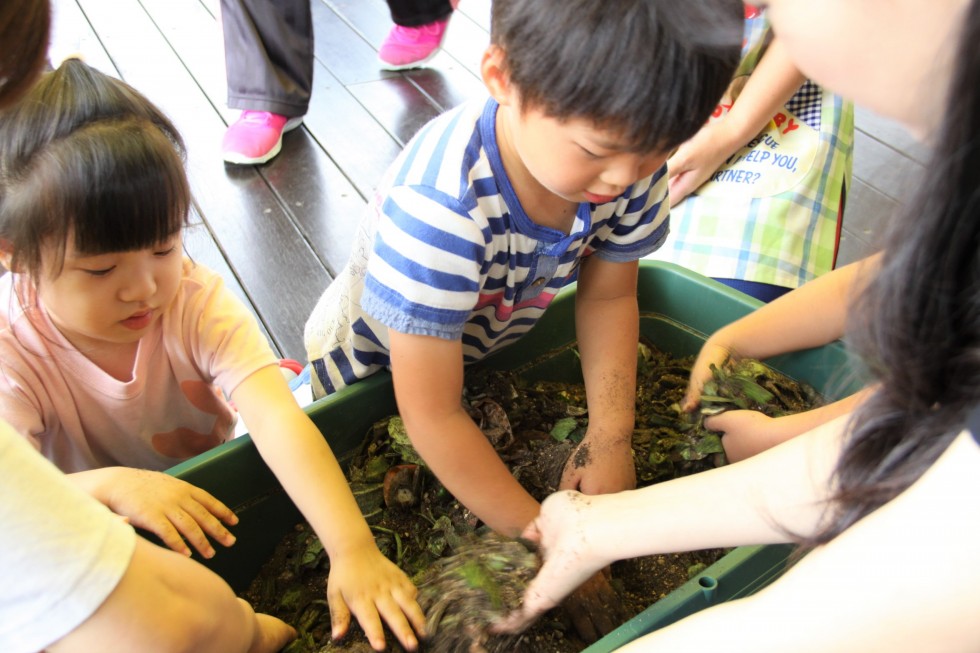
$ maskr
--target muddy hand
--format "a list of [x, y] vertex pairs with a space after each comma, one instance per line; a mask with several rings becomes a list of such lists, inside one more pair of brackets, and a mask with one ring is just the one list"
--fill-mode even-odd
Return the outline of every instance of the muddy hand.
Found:
[[521, 608], [501, 619], [490, 628], [493, 633], [515, 633], [524, 630], [544, 612], [556, 606], [576, 588], [594, 575], [596, 571], [608, 565], [610, 561], [590, 555], [589, 547], [584, 545], [589, 531], [587, 514], [595, 498], [571, 491], [560, 491], [551, 495], [543, 502], [538, 517], [528, 525], [522, 536], [538, 547], [544, 558], [544, 563], [538, 574], [530, 583], [525, 592]]
[[622, 621], [620, 608], [621, 600], [609, 583], [606, 572], [600, 571], [594, 575], [569, 596], [564, 605], [570, 616], [578, 635], [586, 642], [591, 644], [617, 627]]

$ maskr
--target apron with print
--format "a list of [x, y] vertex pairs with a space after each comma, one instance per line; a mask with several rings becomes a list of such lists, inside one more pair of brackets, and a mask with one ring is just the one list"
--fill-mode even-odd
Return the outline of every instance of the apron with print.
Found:
[[[845, 186], [850, 184], [853, 141], [853, 105], [807, 80], [764, 130], [734, 154], [705, 183], [671, 210], [671, 233], [663, 247], [646, 258], [673, 262], [710, 277], [743, 280], [793, 288], [832, 269], [836, 261]], [[743, 58], [731, 88], [739, 88], [738, 79], [751, 74], [770, 40], [770, 29], [764, 14], [747, 17]], [[727, 112], [732, 101], [727, 95], [709, 120], [721, 119]]]

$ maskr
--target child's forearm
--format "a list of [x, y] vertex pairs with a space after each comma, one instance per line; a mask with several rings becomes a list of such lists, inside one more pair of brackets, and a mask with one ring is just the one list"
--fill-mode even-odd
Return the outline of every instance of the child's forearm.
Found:
[[727, 349], [740, 357], [763, 359], [780, 354], [824, 345], [842, 337], [845, 329], [849, 304], [856, 290], [876, 264], [876, 256], [850, 264], [828, 273], [759, 308], [740, 319], [724, 327], [710, 337], [709, 342]]
[[516, 480], [487, 439], [466, 412], [461, 409], [451, 415], [438, 419], [414, 419], [403, 411], [407, 429], [417, 450], [446, 489], [486, 524], [499, 533], [513, 537], [517, 537], [539, 512], [539, 505]]
[[635, 420], [637, 350], [639, 338], [639, 314], [635, 294], [610, 300], [597, 301], [584, 298], [576, 300], [576, 333], [587, 397], [590, 425], [594, 423], [602, 426], [602, 430], [611, 438], [631, 437]]
[[261, 454], [288, 494], [320, 538], [330, 558], [336, 560], [337, 556], [360, 550], [366, 546], [374, 547], [374, 539], [351, 492], [350, 487], [339, 464], [323, 437], [301, 410], [295, 420], [278, 424], [276, 442], [268, 442], [262, 437], [254, 438]]
[[733, 99], [733, 105], [721, 121], [729, 139], [729, 151], [733, 153], [765, 128], [792, 97], [804, 82], [805, 78], [792, 63], [780, 41], [777, 37], [771, 43], [749, 78], [738, 97]]
[[517, 482], [492, 446], [461, 405], [460, 399], [463, 388], [462, 346], [460, 341], [401, 333], [389, 329], [394, 387], [400, 413], [412, 442], [420, 455], [447, 490], [493, 529], [508, 536], [517, 536], [539, 511], [539, 505]]
[[295, 637], [295, 631], [284, 623], [269, 616], [257, 616], [248, 604], [236, 598], [230, 587], [214, 573], [199, 564], [158, 547], [138, 537], [136, 547], [125, 575], [97, 611], [65, 637], [47, 648], [53, 653], [101, 650], [156, 650], [227, 653], [274, 653]]
[[[964, 432], [920, 479], [894, 500], [862, 519], [830, 543], [808, 554], [772, 585], [749, 598], [720, 604], [651, 634], [621, 649], [630, 652], [657, 650], [698, 652], [708, 650], [767, 652], [803, 652], [887, 650], [891, 652], [946, 651], [975, 651], [979, 631], [974, 616], [980, 605], [975, 589], [980, 573], [974, 557], [980, 534], [973, 498], [980, 487], [975, 471], [980, 461], [980, 450]], [[922, 597], [934, 592], [942, 586], [942, 602], [924, 610]]]
[[780, 440], [784, 441], [804, 433], [844, 415], [852, 413], [874, 390], [873, 388], [865, 388], [847, 397], [823, 406], [810, 410], [777, 418], [775, 421], [780, 423], [779, 430]]
[[255, 373], [236, 389], [233, 397], [250, 429], [250, 434], [261, 456], [322, 541], [330, 557], [367, 546], [374, 546], [373, 537], [357, 505], [340, 465], [323, 436], [296, 403], [276, 368], [266, 368]]
[[587, 538], [583, 545], [589, 554], [606, 562], [651, 554], [788, 541], [786, 531], [806, 534], [814, 531], [824, 516], [824, 501], [828, 495], [830, 478], [838, 457], [845, 418], [840, 418], [800, 437], [738, 463], [638, 490], [590, 498]]

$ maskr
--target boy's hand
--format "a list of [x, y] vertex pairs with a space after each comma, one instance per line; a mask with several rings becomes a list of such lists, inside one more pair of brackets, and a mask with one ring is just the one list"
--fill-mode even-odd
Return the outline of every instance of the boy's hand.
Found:
[[635, 466], [632, 455], [631, 440], [632, 433], [614, 439], [606, 437], [591, 429], [571, 454], [565, 466], [560, 484], [561, 490], [577, 490], [588, 495], [612, 493], [636, 488]]
[[419, 646], [416, 634], [424, 637], [425, 617], [416, 600], [417, 589], [401, 570], [372, 546], [331, 561], [331, 571], [328, 579], [327, 596], [332, 622], [332, 637], [336, 640], [346, 634], [352, 613], [356, 617], [372, 647], [379, 652], [385, 648], [385, 639], [379, 613], [405, 649], [413, 651]]
[[162, 472], [122, 467], [109, 467], [69, 475], [76, 483], [114, 512], [128, 519], [133, 526], [144, 529], [157, 535], [167, 547], [188, 557], [192, 554], [187, 542], [205, 558], [211, 558], [216, 554], [207, 536], [227, 547], [233, 545], [236, 539], [224, 525], [234, 526], [239, 521], [234, 512], [209, 493], [191, 484]]
[[588, 579], [565, 600], [564, 606], [571, 616], [573, 624], [579, 636], [587, 643], [591, 644], [617, 627], [624, 619], [619, 608], [621, 600], [609, 583], [607, 571], [600, 571]]

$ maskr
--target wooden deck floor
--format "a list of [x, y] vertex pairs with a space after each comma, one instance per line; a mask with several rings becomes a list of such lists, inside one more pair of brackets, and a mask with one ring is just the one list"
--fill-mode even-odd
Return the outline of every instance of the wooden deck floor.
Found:
[[[226, 108], [224, 62], [217, 0], [56, 0], [52, 61], [79, 51], [90, 64], [135, 86], [168, 113], [186, 139], [197, 226], [187, 234], [185, 247], [191, 257], [221, 273], [230, 287], [251, 306], [274, 346], [282, 355], [303, 360], [302, 327], [316, 300], [345, 262], [367, 196], [404, 143], [429, 119], [484, 90], [476, 74], [481, 54], [487, 42], [491, 0], [463, 0], [451, 22], [446, 46], [427, 69], [398, 73], [383, 72], [377, 67], [376, 52], [391, 25], [385, 0], [312, 0], [316, 40], [316, 62], [312, 102], [303, 127], [285, 135], [282, 153], [267, 165], [255, 167], [226, 167], [220, 157], [220, 142], [225, 128], [238, 114]], [[846, 211], [840, 261], [845, 263], [870, 253], [881, 224], [902, 200], [908, 183], [921, 169], [926, 152], [892, 124], [864, 111], [859, 112], [854, 184]]]

